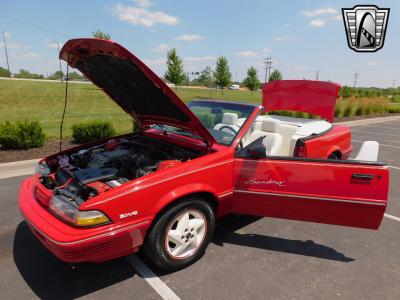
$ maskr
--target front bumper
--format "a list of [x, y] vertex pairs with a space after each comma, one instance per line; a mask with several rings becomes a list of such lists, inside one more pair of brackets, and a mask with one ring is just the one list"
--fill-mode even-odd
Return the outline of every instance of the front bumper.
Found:
[[68, 225], [58, 219], [54, 216], [43, 206], [35, 199], [34, 192], [35, 186], [33, 177], [29, 177], [22, 182], [19, 195], [19, 207], [24, 218], [34, 234], [48, 250], [60, 259], [67, 262], [84, 262], [86, 261], [99, 262], [126, 255], [135, 251], [142, 245], [145, 234], [150, 224], [151, 220], [142, 220], [138, 223], [121, 226], [113, 224], [91, 228], [75, 228]]

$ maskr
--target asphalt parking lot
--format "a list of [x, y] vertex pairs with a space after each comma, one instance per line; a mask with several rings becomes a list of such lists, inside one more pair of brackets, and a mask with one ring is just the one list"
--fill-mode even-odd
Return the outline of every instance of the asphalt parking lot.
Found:
[[136, 256], [130, 259], [123, 258], [100, 264], [66, 264], [56, 259], [33, 237], [19, 213], [17, 205], [18, 187], [24, 176], [0, 179], [0, 299], [65, 298], [99, 298], [160, 299], [161, 295], [166, 299], [327, 299], [335, 298], [350, 299], [400, 299], [400, 119], [383, 122], [352, 126], [354, 152], [356, 153], [362, 141], [375, 140], [381, 143], [379, 159], [390, 166], [390, 201], [380, 229], [375, 231], [274, 219], [243, 216], [232, 216], [225, 218], [218, 223], [215, 236], [206, 253], [200, 261], [188, 268], [168, 275], [155, 268], [140, 252], [137, 256], [144, 265], [135, 265]]

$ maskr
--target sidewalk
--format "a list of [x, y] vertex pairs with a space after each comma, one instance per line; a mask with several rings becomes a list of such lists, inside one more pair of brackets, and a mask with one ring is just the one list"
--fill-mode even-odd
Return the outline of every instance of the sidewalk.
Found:
[[33, 174], [37, 163], [38, 163], [39, 159], [31, 159], [33, 160], [28, 160], [13, 162], [4, 163], [0, 164], [0, 179], [26, 175]]

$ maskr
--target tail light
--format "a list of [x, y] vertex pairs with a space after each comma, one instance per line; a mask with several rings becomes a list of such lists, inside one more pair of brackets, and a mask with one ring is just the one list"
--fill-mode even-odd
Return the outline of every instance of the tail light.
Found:
[[294, 151], [293, 157], [306, 157], [307, 155], [306, 145], [305, 144], [303, 140], [299, 139], [296, 143]]

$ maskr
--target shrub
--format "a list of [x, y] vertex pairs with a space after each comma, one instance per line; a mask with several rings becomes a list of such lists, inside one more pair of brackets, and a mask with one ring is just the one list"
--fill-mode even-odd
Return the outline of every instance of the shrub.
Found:
[[344, 117], [351, 116], [352, 114], [352, 103], [348, 102], [344, 109], [343, 114]]
[[45, 136], [44, 131], [41, 125], [38, 121], [29, 121], [26, 120], [13, 123], [7, 121], [0, 125], [0, 144], [2, 149], [26, 149], [39, 147], [43, 146], [45, 140]]
[[400, 105], [391, 105], [390, 107], [389, 105], [388, 112], [391, 113], [400, 113]]
[[84, 122], [75, 124], [71, 127], [72, 133], [73, 138], [76, 143], [84, 143], [98, 140], [111, 137], [115, 135], [116, 131], [110, 121], [102, 120], [92, 120]]

